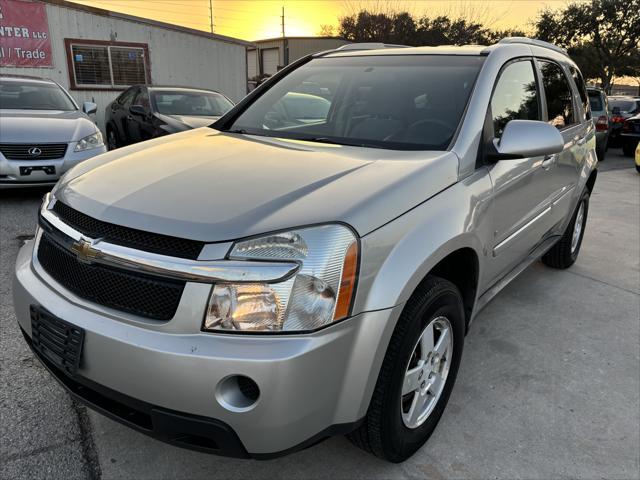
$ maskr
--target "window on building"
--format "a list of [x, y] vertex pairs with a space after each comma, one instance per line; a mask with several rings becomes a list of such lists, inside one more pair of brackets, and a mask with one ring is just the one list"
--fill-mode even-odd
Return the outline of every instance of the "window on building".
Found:
[[121, 89], [132, 85], [149, 83], [148, 45], [144, 44], [130, 44], [119, 42], [109, 42], [66, 39], [71, 88], [81, 89], [85, 88], [98, 89], [102, 88], [113, 89]]

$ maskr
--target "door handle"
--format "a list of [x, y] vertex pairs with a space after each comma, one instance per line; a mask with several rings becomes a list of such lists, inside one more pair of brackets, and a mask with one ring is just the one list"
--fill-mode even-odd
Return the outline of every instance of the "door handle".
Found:
[[130, 115], [129, 114], [126, 118], [128, 119], [126, 120], [132, 121], [133, 119], [134, 118]]
[[543, 169], [548, 170], [554, 164], [556, 159], [556, 155], [555, 154], [553, 155], [549, 155], [545, 156], [543, 160], [541, 165]]
[[584, 145], [586, 142], [586, 137], [583, 137], [577, 140], [577, 145]]

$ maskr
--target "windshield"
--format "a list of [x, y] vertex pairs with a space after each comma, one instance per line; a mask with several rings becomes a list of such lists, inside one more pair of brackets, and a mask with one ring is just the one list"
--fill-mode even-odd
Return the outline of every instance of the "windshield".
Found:
[[623, 100], [609, 99], [609, 111], [613, 111], [617, 106], [622, 113], [634, 113], [638, 107], [638, 104], [640, 104], [640, 101], [628, 100]]
[[66, 93], [65, 93], [55, 84], [2, 80], [0, 83], [0, 109], [7, 109], [34, 110], [47, 110], [70, 111], [76, 110], [76, 107]]
[[202, 116], [221, 116], [234, 106], [227, 98], [220, 94], [214, 92], [194, 91], [189, 92], [183, 91], [155, 90], [151, 93], [156, 112], [167, 115]]
[[351, 57], [317, 58], [290, 73], [254, 101], [234, 122], [228, 130], [243, 133], [333, 143], [403, 150], [445, 150], [456, 132], [484, 57], [478, 56], [386, 55]]

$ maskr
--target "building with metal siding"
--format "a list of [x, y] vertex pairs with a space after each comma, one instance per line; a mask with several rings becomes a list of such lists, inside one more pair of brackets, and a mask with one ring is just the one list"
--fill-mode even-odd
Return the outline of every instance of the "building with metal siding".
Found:
[[189, 86], [217, 90], [237, 102], [246, 94], [247, 80], [246, 47], [255, 47], [252, 43], [233, 38], [77, 4], [59, 0], [44, 0], [48, 22], [53, 67], [49, 68], [1, 67], [4, 74], [40, 76], [53, 79], [68, 89], [77, 102], [91, 101], [99, 105], [95, 123], [104, 130], [104, 108], [125, 89], [127, 85], [80, 85], [75, 76], [82, 70], [74, 71], [74, 59], [82, 59], [83, 55], [78, 49], [101, 45], [105, 48], [111, 46], [116, 49], [113, 53], [128, 53], [130, 59], [133, 52], [139, 52], [140, 58], [144, 57], [144, 76], [128, 76], [136, 80], [141, 78], [153, 84]]
[[281, 68], [307, 55], [322, 51], [334, 49], [352, 42], [338, 37], [282, 37], [255, 41], [255, 48], [248, 47], [247, 57], [249, 89], [254, 87], [257, 79], [275, 74]]

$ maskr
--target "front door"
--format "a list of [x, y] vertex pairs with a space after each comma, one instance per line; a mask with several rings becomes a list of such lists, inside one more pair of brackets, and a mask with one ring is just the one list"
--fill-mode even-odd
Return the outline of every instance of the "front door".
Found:
[[[487, 278], [490, 285], [498, 280], [524, 259], [539, 243], [552, 226], [550, 206], [554, 195], [555, 185], [553, 178], [556, 166], [556, 156], [501, 160], [488, 167], [493, 184], [494, 194], [492, 209], [493, 223], [493, 242], [490, 254], [491, 260], [488, 265]], [[499, 140], [507, 123], [514, 119], [543, 120], [541, 95], [536, 73], [532, 59], [519, 59], [507, 64], [503, 69], [497, 81], [490, 105], [492, 121], [487, 127], [492, 129], [492, 137]]]

